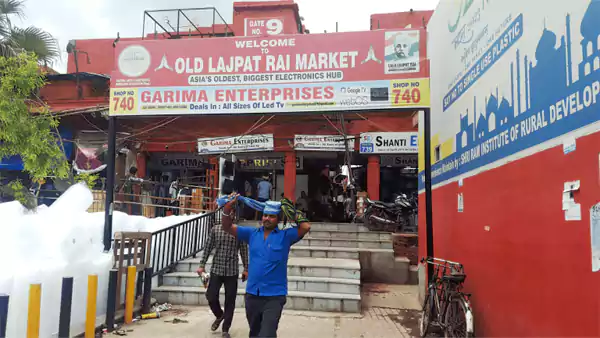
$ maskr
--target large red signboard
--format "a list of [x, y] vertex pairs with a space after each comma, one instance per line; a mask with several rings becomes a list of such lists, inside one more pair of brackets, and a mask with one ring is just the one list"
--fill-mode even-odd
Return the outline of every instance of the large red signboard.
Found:
[[286, 35], [234, 38], [136, 41], [120, 43], [116, 49], [117, 68], [112, 77], [111, 115], [125, 115], [255, 113], [323, 110], [376, 109], [396, 107], [424, 107], [429, 105], [428, 83], [425, 67], [425, 55], [421, 51], [425, 44], [425, 33], [418, 30], [381, 31], [306, 35]]

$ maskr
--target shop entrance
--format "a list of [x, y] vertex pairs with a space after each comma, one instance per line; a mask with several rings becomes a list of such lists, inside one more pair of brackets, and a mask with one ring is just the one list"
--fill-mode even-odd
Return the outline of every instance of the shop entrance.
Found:
[[[237, 154], [236, 159], [234, 183], [234, 189], [242, 195], [259, 201], [278, 199], [276, 195], [280, 188], [283, 189], [283, 184], [279, 182], [278, 177], [283, 177], [284, 172], [283, 157], [275, 154]], [[243, 219], [251, 220], [259, 217], [258, 213], [248, 207], [244, 206], [240, 212], [239, 216]]]
[[153, 152], [149, 157], [148, 167], [149, 177], [140, 188], [139, 196], [135, 196], [144, 206], [143, 215], [147, 216], [160, 217], [172, 214], [176, 215], [194, 213], [198, 213], [208, 209], [209, 196], [207, 176], [207, 172], [211, 167], [206, 157], [190, 153]]
[[[345, 164], [343, 153], [335, 152], [304, 152], [299, 154], [303, 159], [303, 168], [297, 172], [296, 181], [296, 204], [299, 209], [305, 211], [311, 220], [326, 222], [346, 222], [348, 214], [345, 210], [350, 202], [350, 193], [345, 182], [349, 171], [343, 168]], [[361, 156], [353, 156], [352, 162], [352, 172], [358, 192], [366, 186], [366, 180], [364, 175], [366, 163], [361, 163]]]
[[400, 155], [381, 155], [380, 198], [383, 202], [392, 203], [398, 195], [405, 194], [411, 200], [417, 198], [418, 184], [417, 168], [418, 158], [418, 154], [404, 154]]

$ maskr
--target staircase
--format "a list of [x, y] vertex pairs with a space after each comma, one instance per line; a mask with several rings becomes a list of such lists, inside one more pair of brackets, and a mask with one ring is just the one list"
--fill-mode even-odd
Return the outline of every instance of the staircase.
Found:
[[[292, 247], [288, 264], [288, 294], [286, 308], [296, 310], [339, 312], [357, 313], [361, 311], [361, 281], [407, 284], [412, 282], [409, 259], [394, 259], [390, 233], [371, 232], [360, 224], [313, 223], [310, 233], [302, 240]], [[208, 305], [205, 295], [206, 290], [195, 272], [200, 262], [201, 253], [195, 258], [189, 258], [178, 263], [173, 271], [163, 275], [161, 285], [153, 289], [153, 296], [160, 302], [183, 305]], [[246, 283], [239, 281], [236, 307], [243, 307]], [[256, 222], [239, 224], [243, 226], [257, 226]], [[208, 261], [206, 270], [210, 272], [212, 257]], [[224, 290], [221, 288], [221, 301], [224, 302]], [[240, 271], [244, 270], [240, 259]]]

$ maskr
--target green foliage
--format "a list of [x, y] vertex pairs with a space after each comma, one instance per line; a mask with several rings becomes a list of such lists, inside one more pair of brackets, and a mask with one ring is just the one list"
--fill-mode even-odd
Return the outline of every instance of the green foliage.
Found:
[[99, 174], [81, 173], [75, 177], [75, 181], [78, 182], [83, 182], [92, 190], [96, 184], [99, 178]]
[[[70, 169], [62, 148], [57, 142], [59, 120], [51, 114], [47, 106], [39, 100], [31, 99], [40, 88], [45, 85], [45, 79], [39, 69], [35, 55], [21, 53], [13, 57], [0, 57], [0, 159], [16, 155], [22, 158], [24, 166], [24, 171], [28, 173], [33, 182], [41, 182], [45, 177], [69, 178]], [[35, 114], [30, 112], [31, 106], [35, 106]]]
[[16, 200], [28, 209], [34, 209], [37, 205], [37, 201], [34, 195], [30, 193], [28, 189], [24, 186], [20, 180], [16, 180], [11, 182], [10, 182], [5, 186], [0, 186], [0, 193], [8, 196], [12, 196]]
[[59, 47], [54, 38], [48, 33], [36, 27], [29, 27], [25, 28], [12, 28], [9, 39], [14, 48], [20, 48], [28, 52], [34, 53], [37, 57], [39, 63], [46, 65], [50, 64], [60, 56]]
[[14, 17], [20, 18], [24, 17], [25, 0], [0, 0], [0, 56], [10, 57], [15, 56], [23, 51], [32, 52], [36, 54], [39, 63], [47, 65], [58, 59], [60, 55], [58, 43], [50, 34], [36, 27], [19, 28], [12, 25], [11, 18]]

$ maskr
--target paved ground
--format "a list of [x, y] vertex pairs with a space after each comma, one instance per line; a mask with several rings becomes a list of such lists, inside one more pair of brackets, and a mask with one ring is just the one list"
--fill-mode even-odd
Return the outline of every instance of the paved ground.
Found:
[[[284, 311], [278, 332], [279, 337], [309, 338], [318, 337], [362, 338], [389, 337], [412, 337], [418, 334], [418, 305], [415, 286], [400, 286], [378, 285], [364, 285], [363, 294], [363, 314], [318, 313], [312, 312]], [[163, 316], [159, 319], [141, 321], [125, 327], [127, 337], [151, 338], [156, 337], [207, 338], [220, 337], [220, 333], [210, 332], [209, 328], [214, 318], [207, 307], [176, 307], [171, 311], [165, 312]], [[230, 331], [232, 337], [248, 337], [248, 327], [243, 309], [236, 309], [233, 325]], [[173, 318], [184, 319], [186, 323], [172, 324]]]

